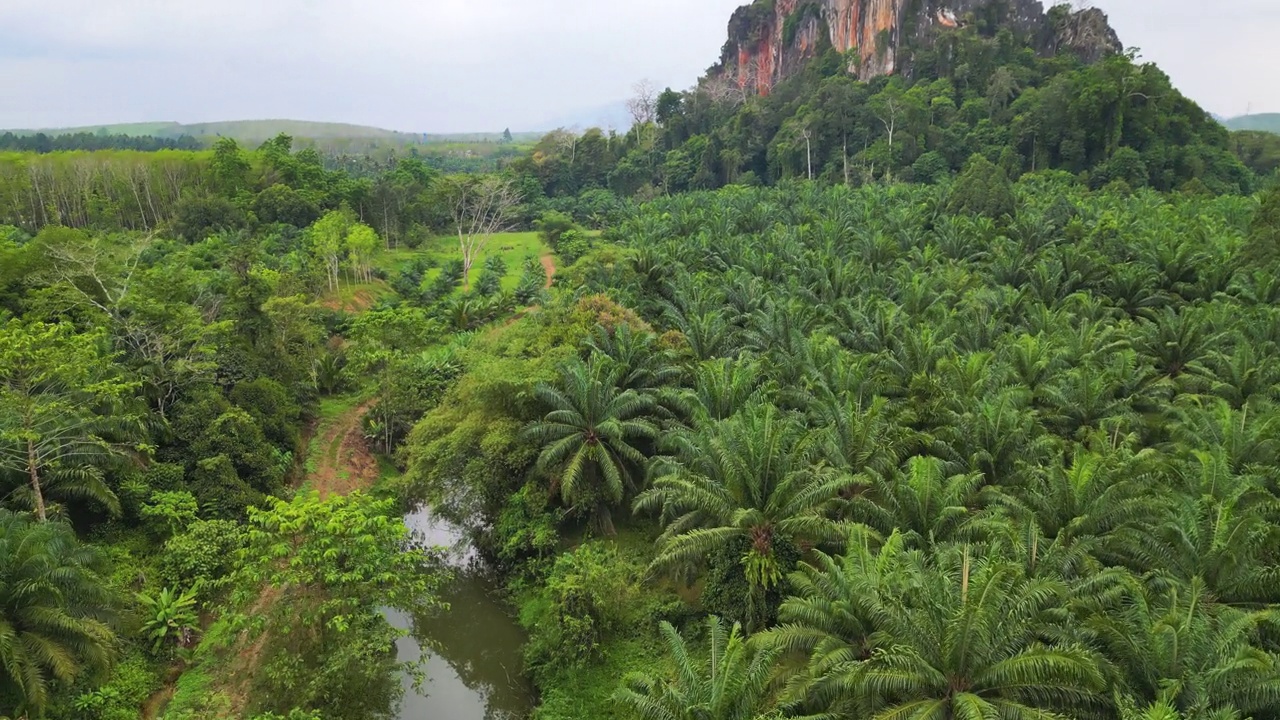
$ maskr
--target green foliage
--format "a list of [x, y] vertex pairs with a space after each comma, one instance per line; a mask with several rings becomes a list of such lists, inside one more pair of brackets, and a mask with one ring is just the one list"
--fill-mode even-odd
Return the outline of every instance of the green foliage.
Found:
[[161, 579], [163, 584], [179, 587], [189, 587], [194, 589], [207, 601], [211, 592], [236, 568], [235, 559], [246, 543], [245, 533], [239, 524], [229, 520], [198, 520], [187, 527], [184, 533], [172, 535], [165, 543], [160, 556]]
[[599, 656], [600, 646], [607, 635], [621, 631], [639, 597], [638, 584], [643, 575], [643, 568], [626, 562], [617, 551], [605, 544], [590, 543], [557, 558], [537, 596], [524, 604], [521, 613], [521, 623], [532, 632], [525, 651], [527, 665], [534, 674], [552, 672], [567, 667], [578, 667]]
[[70, 709], [54, 709], [50, 717], [83, 720], [137, 720], [139, 707], [161, 686], [161, 681], [149, 660], [139, 652], [135, 651], [123, 658], [112, 667], [111, 681], [94, 690], [83, 693], [72, 700]]
[[545, 288], [548, 279], [546, 269], [538, 258], [530, 257], [525, 259], [521, 276], [514, 295], [517, 302], [527, 305], [532, 304], [537, 300]]
[[586, 233], [580, 230], [574, 229], [563, 233], [557, 246], [557, 251], [560, 258], [566, 265], [572, 265], [591, 250], [591, 239]]
[[653, 485], [636, 500], [636, 511], [660, 510], [666, 525], [655, 567], [671, 569], [705, 561], [708, 557], [746, 539], [746, 546], [738, 557], [750, 588], [759, 594], [781, 581], [784, 560], [778, 549], [788, 543], [840, 541], [842, 533], [826, 512], [826, 505], [852, 482], [843, 476], [824, 478], [810, 471], [805, 460], [814, 450], [813, 439], [794, 418], [784, 415], [771, 405], [748, 408], [726, 420], [676, 435], [670, 441], [678, 454], [678, 461], [657, 465]]
[[660, 628], [675, 668], [671, 676], [659, 678], [643, 674], [632, 675], [624, 680], [624, 686], [616, 693], [616, 701], [631, 711], [639, 720], [662, 720], [693, 715], [710, 720], [760, 720], [767, 717], [778, 717], [770, 712], [770, 684], [773, 664], [779, 654], [777, 649], [752, 650], [741, 627], [735, 623], [730, 629], [719, 617], [711, 616], [707, 621], [709, 657], [702, 663], [696, 653], [669, 622], [661, 623]]
[[1280, 187], [1272, 189], [1263, 195], [1261, 205], [1251, 223], [1245, 257], [1246, 262], [1264, 266], [1273, 264], [1280, 256]]
[[983, 216], [996, 220], [1014, 216], [1016, 212], [1016, 200], [1013, 193], [1013, 187], [1004, 170], [979, 155], [974, 155], [966, 164], [965, 168], [954, 185], [949, 200], [948, 208], [953, 213], [966, 213]]
[[112, 354], [103, 350], [103, 333], [78, 334], [69, 323], [49, 324], [12, 319], [0, 327], [0, 469], [26, 481], [12, 493], [42, 521], [47, 517], [46, 497], [90, 499], [118, 513], [119, 501], [104, 481], [104, 467], [125, 453], [127, 445], [119, 441], [138, 435], [137, 417], [121, 407], [121, 400], [137, 386], [121, 377]]
[[550, 210], [545, 212], [533, 223], [534, 227], [539, 233], [543, 242], [556, 251], [560, 251], [560, 242], [566, 233], [581, 229], [570, 215], [554, 210]]
[[[408, 530], [395, 514], [393, 504], [357, 494], [321, 500], [314, 495], [301, 495], [290, 502], [275, 500], [266, 510], [250, 509], [247, 543], [240, 555], [240, 567], [232, 580], [234, 611], [217, 637], [233, 638], [237, 630], [247, 632], [248, 642], [261, 641], [261, 660], [249, 677], [257, 710], [281, 713], [297, 708], [320, 711], [325, 717], [358, 719], [384, 711], [400, 691], [395, 659], [385, 651], [398, 635], [379, 610], [388, 606], [414, 615], [438, 609], [437, 591], [446, 574], [434, 568], [426, 551], [410, 548]], [[286, 596], [260, 610], [258, 602], [264, 587], [278, 588]], [[305, 627], [309, 632], [290, 632]]]
[[167, 587], [154, 596], [143, 593], [139, 594], [137, 598], [143, 613], [142, 633], [146, 639], [151, 641], [151, 651], [157, 655], [167, 646], [189, 647], [193, 642], [192, 636], [199, 621], [195, 611], [196, 597], [193, 592], [179, 592]]
[[41, 715], [54, 697], [57, 688], [106, 672], [110, 665], [117, 645], [111, 625], [118, 601], [103, 582], [101, 555], [90, 547], [81, 545], [70, 527], [59, 522], [37, 522], [0, 509], [0, 701], [15, 713]]
[[552, 487], [575, 513], [591, 513], [595, 529], [608, 534], [614, 533], [610, 508], [621, 503], [627, 493], [634, 490], [634, 472], [645, 460], [635, 443], [653, 439], [657, 433], [656, 427], [643, 417], [652, 407], [652, 399], [634, 390], [618, 388], [622, 370], [593, 359], [588, 364], [575, 360], [564, 367], [559, 386], [541, 385], [535, 390], [538, 400], [550, 410], [543, 419], [528, 426], [523, 434], [542, 447], [537, 468], [552, 479]]
[[155, 534], [162, 537], [172, 537], [182, 533], [197, 520], [198, 507], [196, 499], [189, 491], [156, 491], [151, 494], [149, 502], [141, 505], [139, 514], [144, 520], [156, 527]]

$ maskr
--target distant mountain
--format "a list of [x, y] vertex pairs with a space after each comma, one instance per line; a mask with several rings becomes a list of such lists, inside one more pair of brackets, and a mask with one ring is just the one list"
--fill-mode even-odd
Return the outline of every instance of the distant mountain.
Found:
[[570, 129], [574, 128], [585, 129], [596, 127], [604, 129], [613, 129], [619, 132], [624, 132], [632, 126], [632, 119], [624, 100], [564, 114], [538, 122], [533, 126], [545, 131], [563, 128]]
[[1240, 116], [1223, 120], [1223, 124], [1229, 129], [1235, 131], [1243, 130], [1262, 131], [1280, 134], [1280, 113], [1266, 113]]
[[[147, 136], [172, 139], [187, 136], [198, 138], [230, 137], [248, 144], [257, 144], [283, 133], [297, 138], [322, 141], [335, 140], [367, 140], [403, 144], [498, 142], [504, 137], [502, 132], [455, 133], [449, 134], [409, 133], [359, 125], [291, 120], [249, 120], [188, 124], [173, 122], [153, 122], [59, 128], [11, 130], [15, 135], [33, 135], [40, 133], [52, 136], [85, 133], [99, 135]], [[513, 132], [513, 138], [517, 143], [534, 141], [541, 137], [542, 132]]]

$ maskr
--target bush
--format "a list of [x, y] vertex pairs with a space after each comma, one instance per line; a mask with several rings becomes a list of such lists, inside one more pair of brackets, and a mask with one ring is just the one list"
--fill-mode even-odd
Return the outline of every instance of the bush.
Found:
[[572, 265], [589, 252], [591, 248], [591, 240], [583, 230], [570, 230], [562, 235], [557, 253], [566, 265]]
[[703, 605], [709, 613], [719, 615], [727, 620], [740, 623], [747, 628], [762, 628], [776, 621], [778, 609], [789, 592], [785, 578], [793, 572], [801, 556], [799, 549], [787, 543], [778, 542], [775, 551], [783, 580], [763, 593], [753, 592], [748, 583], [741, 560], [751, 552], [750, 540], [744, 536], [709, 559], [705, 587], [702, 594]]
[[197, 519], [198, 507], [196, 499], [189, 491], [153, 491], [148, 502], [140, 506], [139, 513], [153, 535], [160, 538], [167, 538], [185, 531]]
[[599, 654], [600, 645], [606, 636], [624, 627], [639, 592], [638, 583], [644, 572], [643, 566], [627, 562], [611, 545], [594, 541], [558, 557], [542, 589], [521, 609], [520, 621], [531, 633], [525, 652], [526, 664], [536, 674], [542, 669], [578, 666]]
[[543, 241], [554, 250], [559, 251], [559, 246], [562, 238], [568, 232], [580, 229], [571, 216], [565, 213], [554, 210], [550, 210], [543, 213], [541, 217], [533, 223], [534, 227], [539, 233]]
[[70, 702], [71, 708], [64, 709], [58, 706], [51, 709], [50, 716], [56, 720], [62, 718], [80, 720], [138, 720], [140, 707], [152, 693], [159, 689], [162, 683], [153, 666], [141, 653], [135, 650], [127, 655], [113, 667], [110, 681], [97, 689], [77, 695]]
[[169, 586], [198, 588], [198, 597], [206, 601], [212, 597], [224, 578], [235, 569], [235, 557], [238, 551], [244, 547], [247, 539], [243, 527], [229, 520], [202, 520], [194, 523], [183, 533], [170, 538], [164, 545], [160, 558], [160, 571], [162, 583]]

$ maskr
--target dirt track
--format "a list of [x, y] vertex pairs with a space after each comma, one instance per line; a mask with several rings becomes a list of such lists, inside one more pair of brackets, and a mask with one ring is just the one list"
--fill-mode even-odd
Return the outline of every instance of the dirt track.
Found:
[[367, 402], [347, 411], [319, 429], [321, 434], [318, 440], [320, 451], [314, 470], [306, 478], [306, 488], [317, 490], [323, 499], [333, 494], [343, 495], [373, 486], [379, 475], [378, 462], [369, 450], [362, 431], [362, 420], [373, 403]]
[[541, 257], [541, 262], [547, 277], [545, 288], [549, 289], [552, 285], [553, 279], [557, 269], [553, 256], [549, 255], [545, 255]]

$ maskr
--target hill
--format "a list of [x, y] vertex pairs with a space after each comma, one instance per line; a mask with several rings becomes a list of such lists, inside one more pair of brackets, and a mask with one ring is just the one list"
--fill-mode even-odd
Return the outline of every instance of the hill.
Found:
[[1280, 113], [1267, 113], [1240, 116], [1223, 120], [1223, 124], [1229, 129], [1235, 131], [1262, 131], [1280, 134]]
[[[361, 125], [278, 119], [183, 124], [175, 122], [148, 122], [74, 127], [10, 130], [14, 135], [27, 136], [41, 133], [49, 136], [83, 134], [149, 137], [174, 139], [186, 136], [198, 138], [230, 137], [245, 143], [259, 143], [283, 133], [298, 139], [321, 140], [371, 140], [397, 144], [464, 143], [488, 143], [502, 140], [503, 132], [488, 132], [437, 134], [403, 132]], [[516, 143], [535, 141], [540, 133], [514, 133], [513, 138]]]
[[759, 0], [734, 12], [720, 59], [694, 89], [635, 97], [633, 104], [648, 119], [617, 144], [598, 131], [575, 136], [552, 133], [515, 166], [540, 180], [548, 196], [574, 195], [601, 185], [619, 195], [647, 197], [729, 185], [775, 184], [790, 178], [845, 185], [887, 182], [944, 183], [978, 157], [1010, 178], [1051, 170], [1064, 172], [1088, 186], [1248, 193], [1255, 177], [1231, 151], [1228, 130], [1175, 88], [1161, 68], [1129, 56], [1102, 11], [1058, 5], [1046, 11], [1039, 0], [777, 0]]
[[796, 74], [828, 46], [839, 53], [849, 72], [862, 80], [893, 74], [913, 75], [923, 55], [949, 30], [972, 28], [984, 35], [994, 35], [998, 29], [1008, 29], [1042, 57], [1067, 52], [1089, 63], [1124, 49], [1104, 13], [1092, 7], [1075, 13], [1063, 5], [1046, 12], [1041, 0], [920, 0], [910, 3], [888, 3], [881, 0], [756, 0], [733, 13], [719, 66], [712, 73], [724, 73], [741, 85], [767, 93], [780, 81]]

